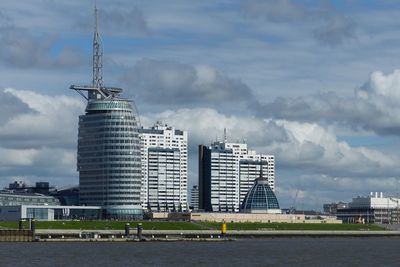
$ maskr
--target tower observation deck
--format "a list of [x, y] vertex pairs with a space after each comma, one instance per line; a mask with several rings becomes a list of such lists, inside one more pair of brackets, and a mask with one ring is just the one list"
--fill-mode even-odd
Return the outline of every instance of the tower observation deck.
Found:
[[138, 131], [138, 115], [133, 108], [133, 102], [120, 96], [124, 89], [103, 86], [102, 67], [103, 69], [102, 58], [103, 54], [101, 40], [98, 30], [98, 11], [95, 6], [95, 26], [93, 42], [93, 77], [91, 85], [71, 85], [70, 89], [74, 90], [87, 100], [85, 115], [79, 116], [77, 167], [79, 174], [79, 183], [80, 191], [79, 196], [81, 205], [103, 206], [105, 217], [122, 219], [141, 218], [142, 212], [140, 195], [141, 189], [141, 164], [140, 145]]

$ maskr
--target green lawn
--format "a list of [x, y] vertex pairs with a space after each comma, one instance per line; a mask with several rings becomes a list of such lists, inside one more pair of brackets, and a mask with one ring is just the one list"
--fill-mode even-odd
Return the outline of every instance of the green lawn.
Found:
[[[313, 224], [291, 223], [227, 223], [228, 230], [382, 230], [384, 229], [376, 225], [344, 224]], [[123, 230], [127, 221], [51, 221], [53, 222], [38, 221], [36, 224], [37, 229], [66, 229], [99, 230]], [[193, 223], [189, 222], [175, 222], [153, 221], [140, 221], [146, 230], [203, 230], [220, 230], [221, 223], [201, 222], [197, 222]], [[11, 228], [18, 228], [18, 222], [0, 222], [0, 227]], [[134, 222], [129, 222], [132, 227], [136, 227], [139, 221]], [[24, 228], [28, 227], [27, 221], [24, 224]]]

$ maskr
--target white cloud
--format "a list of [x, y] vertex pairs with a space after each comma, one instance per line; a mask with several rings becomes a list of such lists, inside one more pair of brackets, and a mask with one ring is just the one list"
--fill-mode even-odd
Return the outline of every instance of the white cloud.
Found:
[[0, 146], [0, 164], [1, 168], [6, 168], [18, 166], [30, 166], [33, 164], [35, 156], [39, 153], [36, 149], [11, 149], [1, 148]]
[[[8, 182], [11, 177], [25, 177], [31, 180], [47, 180], [53, 183], [70, 184], [77, 182], [76, 161], [77, 127], [78, 129], [78, 116], [84, 112], [84, 102], [78, 98], [61, 95], [57, 96], [52, 96], [40, 94], [29, 90], [20, 90], [9, 88], [3, 90], [3, 94], [11, 96], [9, 106], [25, 104], [26, 108], [20, 110], [0, 123], [0, 176], [4, 182]], [[3, 112], [8, 106], [0, 106], [0, 112]], [[67, 177], [67, 181], [63, 180]]]
[[200, 108], [193, 109], [181, 109], [174, 111], [168, 111], [157, 114], [147, 114], [142, 119], [143, 125], [149, 125], [157, 120], [160, 120], [181, 129], [189, 131], [189, 140], [191, 149], [196, 149], [199, 143], [208, 144], [218, 136], [221, 141], [223, 129], [227, 128], [229, 141], [239, 141], [246, 140], [249, 145], [261, 152], [275, 154], [278, 166], [283, 166], [305, 170], [311, 173], [316, 172], [345, 175], [366, 176], [376, 175], [384, 176], [388, 173], [399, 172], [397, 165], [397, 158], [379, 151], [362, 147], [355, 148], [342, 141], [338, 141], [334, 132], [314, 123], [303, 123], [280, 120], [265, 120], [251, 117], [227, 116], [212, 109]]
[[400, 107], [398, 104], [400, 100], [400, 71], [396, 70], [391, 73], [386, 75], [381, 72], [373, 72], [366, 83], [355, 90], [355, 96], [351, 98], [344, 98], [332, 92], [294, 98], [277, 98], [274, 102], [267, 104], [262, 104], [256, 109], [260, 116], [265, 117], [269, 117], [294, 121], [313, 122], [328, 124], [337, 124], [344, 125], [355, 130], [363, 130], [372, 131], [377, 134], [390, 135], [400, 135]]
[[186, 106], [191, 105], [210, 105], [219, 106], [228, 104], [247, 103], [253, 101], [253, 95], [251, 90], [241, 80], [229, 77], [223, 74], [211, 67], [206, 65], [196, 65], [184, 64], [173, 61], [165, 61], [144, 59], [137, 62], [134, 68], [126, 73], [123, 80], [131, 87], [135, 89], [139, 101], [144, 101], [151, 104], [172, 105]]
[[30, 110], [26, 112], [17, 114], [9, 118], [4, 124], [0, 125], [0, 135], [3, 146], [32, 147], [48, 146], [63, 147], [67, 146], [71, 147], [75, 145], [76, 141], [78, 120], [78, 116], [84, 112], [84, 102], [77, 97], [59, 96], [50, 96], [36, 93], [32, 91], [24, 90], [19, 90], [8, 88], [3, 91], [15, 97], [15, 104], [22, 103], [26, 104]]

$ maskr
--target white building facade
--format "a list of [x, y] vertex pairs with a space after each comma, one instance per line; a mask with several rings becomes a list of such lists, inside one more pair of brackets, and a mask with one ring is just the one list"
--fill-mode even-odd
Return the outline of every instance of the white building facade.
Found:
[[369, 223], [390, 224], [400, 224], [400, 199], [397, 197], [388, 196], [384, 196], [382, 192], [372, 192], [367, 196], [358, 196], [352, 199], [352, 202], [348, 203], [348, 206], [337, 210], [337, 218], [347, 223]]
[[268, 179], [268, 183], [273, 191], [275, 187], [275, 160], [273, 155], [262, 155], [258, 154], [253, 150], [249, 150], [247, 144], [243, 143], [230, 143], [226, 141], [222, 142], [214, 142], [209, 147], [200, 145], [199, 150], [199, 208], [207, 211], [238, 212], [241, 204], [248, 191], [253, 185], [256, 178], [260, 177], [260, 168], [263, 168], [262, 174], [264, 178]]
[[142, 168], [142, 187], [141, 196], [143, 208], [155, 211], [185, 211], [188, 209], [187, 198], [187, 132], [176, 129], [158, 122], [157, 124], [152, 127], [147, 129], [141, 128], [139, 131], [141, 146]]

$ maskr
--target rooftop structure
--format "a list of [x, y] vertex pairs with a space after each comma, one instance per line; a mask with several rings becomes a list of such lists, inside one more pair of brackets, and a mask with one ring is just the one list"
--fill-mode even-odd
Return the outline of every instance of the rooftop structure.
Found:
[[7, 190], [11, 192], [30, 193], [49, 194], [51, 190], [54, 190], [54, 187], [50, 187], [48, 182], [36, 182], [34, 186], [30, 186], [25, 183], [26, 182], [20, 181], [15, 181], [12, 183], [10, 183], [8, 188], [4, 189]]

